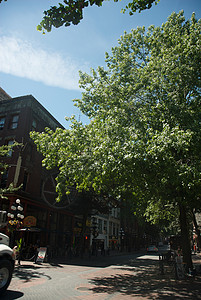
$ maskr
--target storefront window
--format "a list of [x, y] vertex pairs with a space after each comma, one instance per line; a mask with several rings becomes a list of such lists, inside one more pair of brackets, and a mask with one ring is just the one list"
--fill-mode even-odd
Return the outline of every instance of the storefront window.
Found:
[[40, 208], [36, 206], [28, 205], [27, 207], [26, 216], [34, 216], [37, 220], [36, 227], [41, 228], [39, 229], [43, 228], [46, 228], [47, 218], [47, 210], [44, 209], [40, 207]]
[[102, 219], [98, 219], [98, 225], [99, 233], [102, 234], [103, 229], [102, 228], [103, 220]]

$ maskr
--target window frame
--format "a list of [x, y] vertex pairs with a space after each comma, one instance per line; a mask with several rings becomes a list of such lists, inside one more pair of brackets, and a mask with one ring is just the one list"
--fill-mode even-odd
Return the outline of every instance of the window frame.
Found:
[[[17, 129], [18, 128], [19, 120], [19, 114], [13, 114], [11, 119], [9, 128], [13, 130]], [[14, 119], [17, 117], [17, 120]]]
[[[5, 116], [1, 116], [0, 119], [0, 130], [3, 130], [5, 126], [6, 117]], [[4, 120], [3, 122], [1, 121]]]
[[[6, 145], [8, 146], [11, 146], [15, 143], [15, 139], [9, 139], [6, 141]], [[12, 149], [8, 151], [7, 156], [8, 157], [12, 157], [13, 151], [13, 149]]]
[[36, 119], [33, 119], [32, 122], [31, 127], [31, 131], [37, 131], [37, 123]]

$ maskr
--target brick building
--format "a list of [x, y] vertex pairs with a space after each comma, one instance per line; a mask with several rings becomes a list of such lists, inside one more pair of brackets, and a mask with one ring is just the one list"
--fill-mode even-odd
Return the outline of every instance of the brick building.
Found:
[[[23, 233], [27, 245], [31, 243], [33, 244], [40, 239], [40, 245], [45, 246], [49, 245], [50, 249], [57, 249], [55, 254], [63, 255], [66, 249], [67, 245], [70, 245], [73, 238], [74, 215], [68, 211], [67, 206], [71, 195], [59, 203], [55, 202], [55, 172], [44, 169], [41, 164], [42, 158], [41, 154], [37, 152], [35, 145], [29, 136], [31, 130], [42, 132], [46, 126], [54, 130], [58, 127], [63, 128], [61, 124], [31, 95], [13, 98], [10, 97], [4, 90], [0, 88], [0, 145], [12, 145], [15, 141], [22, 144], [14, 148], [4, 160], [10, 167], [0, 176], [0, 183], [1, 187], [8, 187], [10, 183], [14, 183], [15, 188], [21, 186], [19, 190], [6, 195], [8, 199], [0, 199], [0, 209], [9, 211], [12, 204], [18, 197], [23, 205], [25, 221], [27, 217], [32, 217], [36, 218], [36, 222], [35, 226], [31, 227], [29, 231]], [[18, 232], [19, 237], [23, 232]]]

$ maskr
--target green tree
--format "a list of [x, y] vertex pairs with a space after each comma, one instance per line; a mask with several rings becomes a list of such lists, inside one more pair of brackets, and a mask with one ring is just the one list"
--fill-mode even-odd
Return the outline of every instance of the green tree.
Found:
[[[81, 99], [76, 99], [75, 103], [91, 120], [90, 124], [84, 125], [72, 118], [71, 128], [67, 130], [58, 129], [55, 133], [49, 130], [42, 134], [32, 133], [32, 137], [45, 158], [43, 162], [48, 169], [58, 165], [60, 171], [57, 181], [58, 200], [69, 185], [75, 184], [80, 191], [92, 189], [97, 193], [105, 192], [117, 199], [124, 199], [131, 194], [137, 208], [155, 219], [162, 217], [167, 219], [170, 207], [179, 212], [177, 216], [180, 224], [184, 259], [188, 267], [192, 267], [189, 233], [188, 212], [200, 207], [201, 181], [201, 131], [200, 127], [201, 113], [201, 66], [200, 62], [201, 52], [201, 20], [196, 20], [194, 13], [190, 20], [185, 21], [184, 13], [179, 14], [173, 13], [161, 27], [150, 26], [147, 30], [143, 27], [134, 30], [130, 33], [125, 33], [119, 40], [119, 45], [112, 49], [111, 55], [106, 53], [107, 68], [99, 67], [96, 72], [93, 68], [90, 75], [80, 72], [80, 87], [84, 89]], [[154, 213], [156, 206], [160, 208], [160, 215]]]
[[[45, 30], [50, 33], [52, 26], [56, 28], [63, 26], [70, 26], [71, 24], [75, 25], [79, 24], [83, 17], [83, 9], [89, 6], [95, 5], [99, 7], [107, 0], [63, 0], [63, 4], [58, 2], [58, 6], [51, 6], [51, 8], [44, 12], [44, 16], [41, 22], [37, 27], [39, 31]], [[124, 7], [126, 8], [121, 11], [125, 12], [127, 9], [132, 16], [134, 12], [138, 11], [140, 12], [146, 9], [150, 9], [152, 7], [153, 3], [157, 4], [160, 0], [132, 0]], [[120, 0], [114, 0], [114, 2], [118, 2]], [[4, 1], [0, 0], [0, 3]], [[6, 1], [8, 0], [3, 0]]]
[[[0, 146], [0, 171], [1, 177], [7, 170], [8, 166], [5, 161], [6, 156], [8, 156], [9, 152], [12, 151], [13, 147], [14, 147], [18, 144], [16, 142], [15, 144], [8, 146], [6, 145]], [[2, 198], [6, 198], [4, 194], [10, 192], [18, 190], [12, 186], [14, 185], [12, 184], [10, 184], [9, 187], [1, 188], [0, 189], [0, 197]]]
[[[59, 6], [53, 6], [48, 10], [44, 12], [44, 16], [41, 22], [36, 28], [40, 31], [45, 30], [50, 33], [52, 26], [56, 28], [63, 26], [70, 26], [71, 24], [75, 25], [79, 24], [83, 17], [83, 11], [86, 7], [94, 5], [99, 7], [107, 0], [63, 0], [64, 4], [60, 3], [59, 2]], [[151, 8], [153, 3], [157, 4], [161, 0], [133, 0], [121, 11], [124, 12], [128, 10], [130, 15], [137, 11], [141, 12], [143, 10]], [[114, 2], [118, 2], [120, 0], [114, 0]]]

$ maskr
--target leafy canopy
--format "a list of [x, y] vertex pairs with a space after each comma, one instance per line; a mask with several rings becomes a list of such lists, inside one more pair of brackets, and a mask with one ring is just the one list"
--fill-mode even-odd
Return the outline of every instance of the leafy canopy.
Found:
[[[52, 27], [58, 28], [64, 25], [67, 27], [71, 25], [78, 25], [83, 18], [83, 9], [89, 6], [95, 5], [99, 7], [102, 6], [103, 2], [110, 0], [63, 0], [63, 3], [58, 3], [58, 6], [51, 6], [49, 10], [44, 11], [44, 16], [37, 28], [38, 31], [43, 31], [43, 35], [45, 33], [45, 29], [49, 33], [52, 29]], [[138, 11], [140, 12], [144, 10], [152, 8], [153, 3], [157, 4], [161, 0], [131, 0], [125, 7], [122, 11], [124, 13], [129, 10], [129, 15], [133, 15], [134, 13]], [[121, 0], [114, 0], [115, 3]], [[4, 1], [0, 0], [0, 3]], [[6, 1], [8, 0], [3, 0]]]
[[[56, 6], [51, 6], [49, 10], [44, 11], [44, 16], [41, 22], [37, 27], [38, 31], [42, 31], [42, 29], [44, 34], [45, 30], [50, 33], [52, 26], [56, 28], [63, 26], [70, 26], [71, 24], [75, 25], [79, 24], [83, 17], [83, 11], [86, 7], [95, 5], [99, 7], [107, 0], [63, 0], [63, 3], [60, 3]], [[152, 7], [153, 3], [157, 4], [160, 0], [132, 0], [126, 5], [122, 12], [124, 12], [128, 10], [130, 15], [133, 15], [134, 12], [138, 11], [140, 12], [146, 9], [150, 9]], [[120, 0], [114, 0], [114, 2], [118, 2]], [[3, 0], [0, 0], [0, 4], [3, 1]]]
[[187, 207], [195, 207], [200, 205], [201, 178], [201, 132], [200, 128], [201, 112], [201, 67], [200, 63], [201, 41], [201, 20], [196, 20], [194, 13], [190, 20], [185, 21], [184, 13], [173, 13], [161, 27], [150, 26], [147, 30], [143, 27], [133, 29], [131, 33], [126, 33], [119, 39], [117, 47], [112, 48], [111, 55], [106, 53], [107, 68], [98, 67], [97, 71], [92, 69], [90, 75], [80, 72], [80, 85], [84, 90], [81, 99], [76, 99], [75, 103], [91, 120], [90, 124], [84, 125], [72, 118], [71, 128], [67, 130], [57, 129], [55, 133], [48, 129], [43, 133], [32, 133], [31, 135], [44, 157], [43, 164], [48, 168], [59, 167], [57, 190], [59, 195], [75, 183], [79, 190], [87, 190], [92, 188], [98, 193], [104, 192], [121, 199], [126, 198], [128, 193], [143, 211], [147, 208], [147, 214], [150, 214], [150, 209], [160, 201], [160, 207], [165, 209], [181, 203]]
[[[70, 26], [71, 24], [75, 25], [79, 24], [83, 17], [83, 9], [89, 6], [95, 5], [99, 7], [107, 0], [63, 0], [64, 4], [58, 3], [59, 6], [53, 6], [48, 10], [44, 12], [44, 16], [41, 22], [37, 27], [38, 31], [42, 31], [42, 29], [44, 34], [45, 30], [50, 33], [52, 26], [56, 28], [63, 26]], [[151, 8], [153, 3], [157, 4], [161, 0], [133, 0], [127, 4], [125, 8], [121, 12], [128, 10], [130, 15], [137, 11], [141, 12], [143, 10]], [[114, 2], [118, 2], [118, 0], [114, 0]]]

